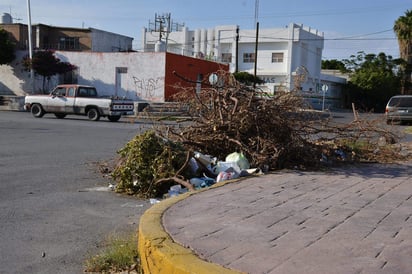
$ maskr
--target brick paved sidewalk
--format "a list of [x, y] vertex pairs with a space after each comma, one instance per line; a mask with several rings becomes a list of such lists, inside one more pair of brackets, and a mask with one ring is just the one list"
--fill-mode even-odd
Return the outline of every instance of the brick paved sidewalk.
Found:
[[192, 249], [202, 258], [229, 268], [252, 273], [412, 273], [412, 163], [400, 165], [363, 165], [325, 172], [281, 172], [257, 177], [253, 177], [195, 194], [173, 205], [164, 213], [163, 222], [165, 229], [177, 243]]

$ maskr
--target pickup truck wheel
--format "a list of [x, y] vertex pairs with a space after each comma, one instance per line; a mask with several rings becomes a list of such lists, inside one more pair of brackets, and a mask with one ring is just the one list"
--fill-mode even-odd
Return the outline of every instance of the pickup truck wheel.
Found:
[[122, 117], [120, 116], [108, 116], [108, 120], [112, 122], [116, 122], [120, 120], [119, 119]]
[[45, 113], [41, 105], [39, 104], [33, 104], [31, 107], [31, 112], [34, 117], [39, 118], [43, 117]]
[[66, 114], [62, 113], [57, 113], [53, 114], [59, 119], [62, 119], [66, 117]]
[[87, 112], [88, 119], [92, 121], [98, 121], [100, 118], [100, 114], [96, 108], [90, 108]]

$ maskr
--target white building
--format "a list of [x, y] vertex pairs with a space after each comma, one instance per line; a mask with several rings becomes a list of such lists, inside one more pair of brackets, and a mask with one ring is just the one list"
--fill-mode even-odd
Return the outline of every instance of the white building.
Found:
[[[316, 30], [293, 23], [283, 28], [259, 29], [258, 42], [256, 75], [266, 82], [265, 87], [271, 92], [279, 90], [300, 90], [304, 92], [319, 92], [322, 86], [321, 65], [322, 52], [324, 45], [324, 39], [323, 34]], [[176, 31], [169, 33], [166, 42], [167, 51], [188, 56], [203, 58], [230, 64], [230, 72], [243, 71], [254, 74], [255, 58], [256, 30], [238, 30], [238, 26], [234, 25], [220, 26], [209, 29], [197, 29], [191, 32], [187, 27], [183, 27], [181, 31]], [[159, 32], [150, 32], [144, 27], [142, 34], [143, 51], [154, 51], [159, 42]], [[301, 82], [300, 87], [295, 87], [294, 78], [297, 74], [303, 76], [303, 83]]]

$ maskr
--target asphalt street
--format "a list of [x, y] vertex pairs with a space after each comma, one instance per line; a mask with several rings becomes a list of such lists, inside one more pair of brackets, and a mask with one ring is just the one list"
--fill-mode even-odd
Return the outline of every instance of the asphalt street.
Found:
[[47, 115], [41, 119], [37, 119], [25, 112], [3, 112], [0, 117], [0, 273], [82, 273], [84, 260], [89, 254], [95, 254], [109, 235], [137, 230], [139, 217], [151, 205], [148, 201], [117, 194], [107, 190], [108, 182], [98, 171], [98, 164], [112, 159], [116, 156], [116, 151], [142, 129], [145, 125], [135, 122], [131, 123], [123, 119], [116, 123], [106, 121], [92, 122], [82, 117], [73, 116], [62, 120], [57, 119], [52, 115]]

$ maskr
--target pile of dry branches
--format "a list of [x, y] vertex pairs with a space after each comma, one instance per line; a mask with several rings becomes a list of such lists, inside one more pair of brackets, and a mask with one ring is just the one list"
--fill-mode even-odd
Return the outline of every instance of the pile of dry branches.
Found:
[[[183, 102], [188, 106], [188, 113], [191, 123], [184, 126], [170, 128], [166, 131], [162, 131], [163, 136], [174, 141], [178, 141], [191, 151], [199, 151], [223, 159], [232, 152], [241, 152], [245, 154], [252, 166], [261, 168], [265, 170], [273, 170], [283, 168], [299, 168], [304, 169], [317, 167], [322, 164], [321, 159], [326, 157], [330, 160], [349, 161], [363, 159], [374, 160], [370, 154], [365, 158], [358, 146], [354, 149], [353, 143], [368, 142], [368, 151], [377, 151], [374, 145], [383, 138], [388, 142], [392, 143], [398, 141], [398, 136], [389, 130], [376, 126], [375, 122], [355, 120], [351, 123], [342, 125], [332, 123], [325, 113], [309, 110], [301, 95], [296, 92], [278, 92], [271, 96], [257, 89], [242, 85], [229, 74], [220, 74], [220, 78], [224, 85], [207, 88], [194, 95], [192, 90], [183, 91], [176, 100]], [[391, 154], [389, 158], [396, 157]]]
[[311, 110], [297, 91], [279, 92], [269, 95], [257, 89], [242, 85], [230, 75], [223, 73], [220, 77], [222, 85], [202, 89], [200, 93], [194, 93], [193, 90], [185, 89], [175, 99], [187, 108], [187, 118], [181, 119], [175, 123], [154, 123], [154, 131], [138, 135], [119, 151], [120, 158], [111, 174], [117, 183], [116, 191], [122, 191], [132, 194], [137, 193], [144, 198], [163, 194], [171, 185], [178, 183], [191, 190], [189, 162], [197, 151], [212, 156], [222, 161], [232, 152], [240, 152], [245, 155], [251, 166], [267, 171], [285, 168], [294, 169], [312, 169], [343, 162], [394, 162], [400, 160], [411, 159], [412, 152], [404, 150], [398, 142], [401, 136], [394, 129], [386, 124], [384, 119], [360, 119], [354, 110], [353, 122], [339, 123], [328, 113]]

